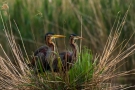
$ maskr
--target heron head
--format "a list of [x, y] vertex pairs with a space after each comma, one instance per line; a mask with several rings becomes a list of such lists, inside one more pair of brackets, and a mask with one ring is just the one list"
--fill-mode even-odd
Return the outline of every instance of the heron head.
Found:
[[64, 38], [66, 36], [62, 35], [57, 35], [51, 32], [47, 33], [45, 35], [45, 41], [49, 41], [56, 38]]
[[74, 40], [81, 39], [83, 39], [83, 38], [75, 34], [70, 34], [70, 37], [68, 37]]
[[69, 43], [72, 44], [76, 42], [76, 40], [83, 39], [83, 38], [75, 34], [70, 34], [69, 39]]

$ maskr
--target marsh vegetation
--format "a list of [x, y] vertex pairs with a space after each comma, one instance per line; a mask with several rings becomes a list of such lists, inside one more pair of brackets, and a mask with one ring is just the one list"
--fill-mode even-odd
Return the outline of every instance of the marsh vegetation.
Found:
[[[134, 86], [134, 53], [135, 49], [134, 40], [134, 24], [135, 20], [134, 16], [134, 0], [88, 0], [55, 0], [57, 1], [49, 0], [42, 0], [38, 1], [26, 0], [9, 0], [5, 1], [1, 0], [1, 10], [0, 17], [1, 15], [0, 28], [0, 63], [0, 89], [19, 89], [17, 90], [23, 89], [44, 90], [42, 89], [51, 90], [77, 90], [81, 89], [88, 90], [98, 90], [102, 89], [107, 90], [128, 89]], [[32, 69], [28, 67], [28, 64], [34, 51], [40, 46], [44, 44], [44, 34], [48, 32], [54, 32], [59, 34], [63, 34], [67, 36], [72, 33], [75, 33], [84, 37], [85, 39], [81, 42], [77, 44], [80, 46], [80, 53], [78, 57], [78, 61], [75, 63], [74, 67], [65, 73], [61, 72], [57, 73], [53, 72], [49, 72], [41, 73], [37, 75], [34, 74]], [[69, 49], [68, 44], [68, 37], [63, 40], [56, 40], [57, 48], [57, 53]]]

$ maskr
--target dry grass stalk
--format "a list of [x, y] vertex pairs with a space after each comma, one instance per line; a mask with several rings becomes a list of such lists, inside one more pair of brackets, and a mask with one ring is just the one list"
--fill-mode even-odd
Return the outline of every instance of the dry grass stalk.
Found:
[[[134, 70], [122, 72], [117, 73], [115, 72], [117, 68], [116, 69], [116, 65], [130, 55], [134, 53], [135, 49], [135, 45], [133, 45], [126, 50], [124, 52], [122, 48], [118, 55], [114, 56], [111, 55], [114, 53], [115, 48], [117, 48], [117, 44], [123, 25], [124, 25], [127, 14], [127, 12], [121, 23], [117, 27], [115, 32], [112, 31], [108, 38], [106, 45], [102, 54], [100, 57], [95, 59], [95, 60], [99, 60], [97, 63], [97, 64], [94, 69], [95, 70], [93, 74], [92, 80], [85, 83], [85, 85], [81, 85], [86, 87], [83, 89], [90, 89], [92, 90], [104, 88], [102, 89], [114, 89], [121, 88], [121, 86], [117, 86], [113, 85], [112, 84], [109, 80], [113, 79], [113, 78], [127, 75], [132, 72], [134, 72]], [[31, 73], [29, 68], [25, 62], [25, 60], [22, 54], [22, 52], [18, 45], [17, 45], [14, 37], [12, 32], [12, 30], [10, 34], [9, 32], [6, 28], [3, 21], [4, 30], [7, 40], [12, 52], [12, 54], [14, 57], [15, 64], [14, 65], [11, 59], [10, 59], [6, 53], [1, 45], [0, 44], [1, 49], [5, 55], [6, 57], [7, 58], [2, 58], [4, 57], [0, 56], [0, 89], [16, 89], [20, 90], [20, 88], [17, 86], [21, 85], [22, 86], [21, 89], [32, 89], [33, 88], [23, 85], [26, 84], [31, 84], [31, 78], [34, 77]], [[48, 79], [43, 81], [55, 83], [62, 81], [52, 81]], [[40, 84], [37, 84], [38, 81], [37, 79], [37, 82], [35, 80], [35, 86], [38, 85], [40, 86]], [[43, 78], [41, 77], [37, 78], [36, 78], [42, 81]], [[3, 20], [1, 16], [2, 22]]]
[[[21, 90], [17, 88], [19, 87], [18, 86], [23, 84], [26, 83], [30, 82], [29, 77], [30, 75], [31, 77], [30, 71], [28, 67], [24, 61], [25, 61], [24, 56], [23, 58], [22, 52], [18, 45], [17, 45], [14, 37], [11, 31], [11, 35], [7, 30], [4, 24], [4, 21], [3, 23], [4, 28], [3, 31], [4, 31], [9, 45], [13, 56], [14, 58], [15, 63], [12, 62], [14, 61], [10, 59], [10, 58], [6, 53], [3, 48], [1, 44], [0, 43], [0, 47], [3, 52], [5, 56], [5, 58], [2, 57], [4, 56], [0, 56], [0, 83], [1, 81], [0, 86], [1, 88], [0, 89], [4, 89], [7, 90], [11, 89], [18, 90], [16, 89]], [[1, 17], [2, 21], [3, 21], [2, 15]], [[27, 89], [27, 87], [22, 88], [25, 89]]]
[[[125, 21], [128, 11], [127, 11], [122, 21], [121, 22], [120, 24], [119, 21], [114, 34], [112, 30], [109, 36], [103, 51], [102, 55], [98, 58], [94, 59], [97, 60], [99, 60], [97, 64], [97, 66], [95, 66], [95, 70], [93, 76], [92, 81], [88, 82], [85, 86], [87, 87], [84, 89], [92, 88], [90, 89], [94, 88], [99, 87], [98, 89], [104, 88], [105, 90], [107, 89], [111, 90], [115, 90], [119, 88], [119, 89], [121, 88], [125, 88], [118, 85], [113, 85], [113, 83], [111, 83], [114, 78], [128, 75], [134, 73], [135, 70], [134, 69], [129, 71], [120, 72], [116, 72], [117, 70], [120, 66], [116, 66], [122, 61], [126, 58], [131, 55], [135, 52], [135, 44], [128, 48], [129, 49], [124, 50], [124, 49], [128, 42], [125, 45], [119, 52], [116, 56], [114, 56], [115, 54], [114, 55], [116, 48], [118, 48], [117, 44], [123, 27], [125, 22]], [[119, 45], [120, 46], [122, 46], [120, 45], [124, 43], [123, 42]], [[111, 29], [114, 30], [114, 28]], [[107, 85], [110, 84], [110, 86]]]

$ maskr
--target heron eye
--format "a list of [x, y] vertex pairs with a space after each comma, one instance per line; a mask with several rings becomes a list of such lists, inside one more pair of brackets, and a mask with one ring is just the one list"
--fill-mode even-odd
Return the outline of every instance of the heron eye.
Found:
[[48, 35], [50, 36], [47, 36], [47, 40], [48, 39], [52, 36]]

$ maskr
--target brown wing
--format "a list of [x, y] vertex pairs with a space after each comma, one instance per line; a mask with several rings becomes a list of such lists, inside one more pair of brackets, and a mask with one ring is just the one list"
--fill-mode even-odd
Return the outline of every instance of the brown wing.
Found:
[[[63, 52], [59, 54], [59, 55], [61, 59], [63, 70], [64, 70], [64, 72], [69, 65], [67, 64], [71, 62], [69, 61], [73, 61], [71, 60], [72, 58], [72, 53], [70, 52]], [[58, 64], [58, 58], [55, 58], [53, 62], [53, 68], [54, 72], [58, 72], [59, 71]]]
[[34, 52], [34, 56], [35, 56], [39, 53], [44, 53], [45, 56], [49, 48], [49, 47], [45, 45], [43, 46], [42, 46], [39, 48]]
[[35, 51], [34, 53], [34, 57], [32, 57], [31, 64], [33, 66], [35, 66], [36, 60], [38, 60], [40, 58], [42, 63], [43, 61], [45, 64], [45, 60], [48, 50], [50, 50], [48, 46], [44, 45], [45, 46], [42, 46]]

